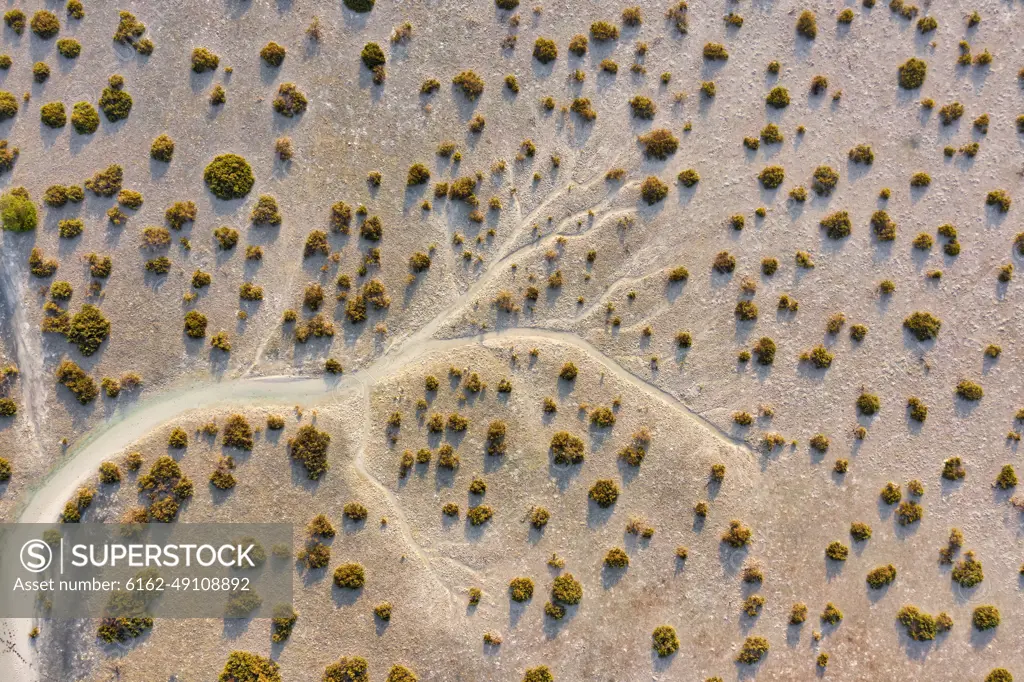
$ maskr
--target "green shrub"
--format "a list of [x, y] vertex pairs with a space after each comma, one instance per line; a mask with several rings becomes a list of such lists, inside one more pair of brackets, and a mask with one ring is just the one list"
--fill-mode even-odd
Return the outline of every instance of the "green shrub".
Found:
[[902, 498], [902, 493], [899, 485], [893, 482], [888, 482], [882, 489], [880, 493], [881, 499], [887, 504], [891, 505], [899, 502]]
[[260, 56], [269, 66], [278, 67], [282, 64], [286, 54], [285, 48], [275, 42], [271, 41], [261, 49]]
[[91, 356], [109, 335], [111, 327], [109, 322], [98, 308], [90, 304], [84, 304], [78, 313], [70, 318], [67, 336], [68, 342], [77, 345], [83, 356]]
[[1012, 202], [1010, 195], [1005, 190], [993, 190], [988, 193], [986, 199], [986, 205], [996, 206], [1001, 213], [1005, 213], [1008, 212]]
[[810, 40], [814, 40], [817, 35], [817, 27], [815, 14], [809, 10], [804, 10], [798, 18], [796, 26], [796, 32], [800, 35]]
[[522, 602], [527, 601], [532, 598], [534, 589], [534, 584], [531, 578], [527, 577], [515, 577], [510, 582], [509, 589], [512, 600], [518, 602]]
[[866, 581], [872, 589], [880, 589], [892, 583], [896, 579], [897, 572], [894, 566], [890, 564], [878, 567], [872, 570], [867, 574]]
[[828, 238], [837, 240], [847, 237], [851, 233], [852, 225], [849, 215], [847, 211], [837, 211], [827, 216], [820, 221], [820, 226], [825, 229]]
[[36, 205], [24, 194], [9, 191], [0, 196], [0, 219], [4, 230], [16, 232], [25, 232], [33, 230], [37, 227], [38, 221]]
[[92, 134], [98, 129], [99, 123], [99, 116], [97, 110], [88, 102], [82, 101], [74, 104], [72, 109], [71, 120], [72, 125], [78, 134]]
[[917, 607], [910, 605], [906, 605], [900, 609], [897, 615], [898, 620], [906, 629], [907, 635], [912, 639], [916, 641], [929, 641], [934, 639], [937, 633], [936, 623], [934, 617], [924, 612], [920, 611]]
[[49, 293], [51, 297], [56, 300], [67, 300], [71, 298], [73, 291], [71, 284], [64, 281], [54, 281], [50, 287]]
[[84, 230], [84, 222], [80, 219], [64, 219], [59, 221], [58, 225], [59, 237], [69, 239], [79, 236]]
[[927, 419], [928, 407], [918, 398], [913, 396], [908, 399], [908, 407], [910, 411], [910, 418], [918, 422], [923, 422]]
[[777, 347], [774, 341], [768, 337], [761, 337], [753, 347], [753, 353], [757, 355], [759, 364], [764, 365], [771, 365], [774, 361]]
[[644, 149], [645, 155], [649, 158], [654, 158], [660, 160], [664, 160], [677, 151], [679, 144], [678, 138], [666, 129], [657, 129], [639, 137], [640, 143], [644, 145]]
[[123, 169], [118, 165], [112, 165], [101, 171], [98, 172], [84, 182], [85, 188], [89, 190], [98, 196], [107, 197], [111, 197], [115, 195], [122, 189], [123, 177]]
[[535, 42], [533, 53], [533, 57], [545, 65], [556, 59], [558, 54], [557, 46], [554, 41], [543, 37], [538, 37]]
[[192, 310], [185, 313], [184, 324], [184, 330], [187, 335], [192, 338], [204, 338], [206, 334], [207, 320], [206, 316], [196, 310]]
[[957, 396], [964, 400], [973, 402], [981, 399], [984, 394], [982, 387], [977, 383], [967, 380], [961, 380], [956, 387], [956, 392]]
[[680, 644], [675, 629], [669, 625], [662, 625], [655, 628], [652, 634], [652, 647], [659, 657], [666, 657], [678, 651]]
[[910, 58], [898, 68], [898, 82], [901, 88], [906, 89], [916, 89], [922, 86], [926, 78], [927, 66], [924, 61], [916, 58]]
[[840, 609], [830, 602], [828, 602], [820, 617], [821, 621], [828, 624], [835, 625], [842, 621], [843, 617], [843, 614]]
[[294, 84], [295, 83], [283, 83], [279, 86], [278, 93], [273, 102], [273, 107], [276, 112], [286, 117], [291, 118], [297, 115], [304, 113], [308, 105], [308, 101], [305, 95]]
[[677, 179], [683, 186], [688, 188], [693, 186], [699, 182], [700, 177], [696, 170], [692, 169], [685, 169], [678, 174]]
[[62, 38], [56, 42], [58, 53], [68, 59], [75, 59], [81, 54], [81, 45], [77, 40], [70, 38]]
[[358, 656], [346, 657], [341, 658], [336, 662], [327, 666], [324, 672], [323, 678], [323, 682], [369, 682], [368, 663], [364, 658]]
[[910, 525], [920, 520], [923, 516], [923, 508], [916, 502], [911, 500], [907, 501], [903, 501], [896, 510], [896, 517], [900, 525]]
[[752, 535], [750, 528], [743, 526], [741, 522], [737, 520], [732, 520], [729, 525], [729, 529], [723, 534], [721, 540], [726, 543], [735, 548], [739, 548], [747, 545], [751, 541]]
[[653, 101], [649, 98], [641, 95], [635, 95], [630, 102], [633, 117], [648, 120], [653, 119], [656, 113], [657, 108]]
[[599, 507], [606, 508], [614, 504], [618, 498], [619, 494], [619, 489], [616, 483], [610, 479], [598, 479], [590, 489], [588, 495]]
[[162, 134], [153, 140], [151, 147], [150, 154], [151, 158], [160, 161], [169, 163], [172, 159], [175, 145], [173, 139], [166, 134]]
[[61, 362], [56, 371], [56, 377], [58, 381], [72, 392], [81, 404], [87, 404], [98, 396], [98, 389], [94, 380], [86, 374], [84, 370], [71, 360], [66, 359]]
[[204, 171], [204, 180], [207, 186], [214, 195], [223, 200], [227, 200], [245, 197], [249, 192], [255, 182], [251, 167], [243, 157], [233, 154], [224, 154], [216, 157], [207, 165]]
[[10, 462], [6, 458], [0, 457], [0, 482], [5, 482], [10, 480], [12, 473], [12, 468]]
[[662, 200], [667, 196], [669, 189], [668, 185], [664, 183], [655, 176], [648, 176], [641, 184], [640, 190], [641, 196], [648, 205], [652, 205]]
[[596, 118], [597, 114], [591, 106], [591, 101], [587, 98], [580, 97], [574, 99], [570, 106], [570, 110], [585, 120], [592, 121]]
[[98, 102], [99, 107], [104, 113], [108, 121], [112, 123], [125, 119], [129, 116], [133, 103], [132, 97], [123, 90], [123, 78], [117, 74], [110, 77], [108, 87], [104, 88]]
[[0, 91], [0, 121], [7, 120], [14, 117], [17, 113], [19, 109], [18, 101], [11, 92], [4, 91]]
[[191, 62], [192, 70], [196, 73], [202, 73], [215, 70], [219, 64], [219, 57], [208, 49], [203, 47], [197, 47], [192, 50], [191, 57]]
[[6, 12], [4, 16], [4, 20], [7, 26], [13, 30], [18, 35], [22, 35], [23, 32], [26, 25], [26, 16], [22, 10], [18, 9], [13, 9]]
[[[527, 669], [524, 674], [523, 681], [521, 682], [554, 682], [555, 679], [547, 666], [538, 666], [538, 667]], [[508, 0], [499, 0], [503, 2]]]
[[839, 177], [838, 173], [828, 166], [820, 166], [816, 168], [813, 177], [813, 182], [812, 187], [819, 196], [829, 196], [838, 183]]
[[977, 630], [985, 630], [997, 627], [1001, 621], [1000, 613], [997, 607], [993, 605], [983, 605], [975, 608], [972, 615], [972, 623]]
[[1017, 486], [1018, 480], [1014, 469], [1011, 464], [1005, 464], [1002, 468], [995, 481], [995, 486], [1001, 489], [1007, 489]]
[[703, 55], [706, 60], [714, 61], [717, 60], [728, 60], [728, 53], [724, 45], [719, 43], [709, 42], [703, 46]]
[[362, 565], [355, 563], [347, 563], [338, 566], [335, 571], [333, 577], [334, 584], [339, 588], [348, 589], [358, 589], [364, 586], [365, 582], [365, 571]]
[[926, 173], [922, 172], [916, 172], [911, 176], [910, 185], [915, 188], [926, 187], [930, 184], [931, 180], [930, 176]]
[[737, 318], [742, 321], [752, 321], [757, 319], [758, 315], [758, 307], [753, 301], [745, 300], [741, 300], [737, 302], [734, 312]]
[[842, 543], [837, 541], [834, 541], [826, 547], [825, 553], [828, 558], [835, 561], [846, 561], [849, 553], [849, 548]]
[[943, 124], [947, 126], [960, 119], [964, 113], [964, 109], [963, 105], [955, 101], [940, 108], [939, 113], [940, 119]]
[[788, 91], [784, 86], [775, 86], [769, 93], [766, 98], [767, 104], [774, 108], [779, 109], [786, 108], [790, 103], [790, 99]]
[[48, 39], [58, 35], [60, 28], [60, 24], [56, 15], [52, 12], [45, 10], [40, 10], [35, 13], [30, 23], [31, 31], [43, 39]]
[[581, 439], [565, 431], [561, 431], [554, 434], [552, 438], [550, 446], [556, 464], [575, 464], [583, 461], [584, 457], [584, 444]]
[[871, 538], [872, 534], [871, 528], [866, 524], [858, 522], [851, 523], [850, 534], [856, 541], [865, 541]]
[[369, 42], [363, 48], [361, 52], [361, 59], [366, 68], [372, 70], [376, 67], [385, 65], [386, 61], [386, 57], [381, 47], [377, 43]]
[[779, 187], [784, 180], [785, 175], [782, 167], [773, 165], [765, 168], [761, 171], [758, 177], [763, 186], [768, 189], [775, 189]]
[[483, 93], [485, 85], [483, 79], [471, 70], [466, 70], [456, 75], [452, 80], [453, 84], [460, 88], [464, 95], [471, 100], [475, 100]]
[[629, 566], [629, 557], [623, 549], [616, 547], [609, 550], [606, 554], [604, 560], [604, 564], [611, 568], [624, 568]]
[[569, 47], [569, 51], [576, 56], [581, 57], [586, 53], [588, 45], [588, 39], [585, 35], [577, 34], [570, 39]]
[[605, 41], [617, 39], [619, 36], [619, 29], [614, 25], [608, 22], [602, 21], [598, 21], [591, 24], [590, 30], [591, 34], [596, 41]]
[[964, 558], [955, 565], [951, 573], [951, 579], [962, 587], [969, 588], [973, 587], [981, 583], [985, 579], [981, 562], [977, 560], [973, 551], [969, 551], [965, 553]]
[[318, 430], [312, 425], [306, 425], [299, 428], [294, 438], [289, 439], [288, 444], [290, 456], [304, 465], [310, 479], [316, 480], [328, 469], [327, 452], [331, 438], [329, 434]]
[[137, 191], [127, 189], [123, 189], [119, 191], [117, 199], [119, 204], [128, 208], [135, 210], [139, 209], [142, 205], [144, 200], [143, 195]]
[[736, 661], [744, 664], [751, 665], [758, 663], [768, 651], [770, 647], [768, 640], [763, 637], [757, 636], [747, 636], [737, 657]]
[[217, 682], [282, 682], [278, 664], [274, 661], [246, 651], [233, 651], [229, 656]]

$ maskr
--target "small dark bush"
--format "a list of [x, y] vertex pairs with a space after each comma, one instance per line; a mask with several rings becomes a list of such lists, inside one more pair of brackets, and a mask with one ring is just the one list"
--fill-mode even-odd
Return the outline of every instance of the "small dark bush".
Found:
[[[151, 146], [150, 157], [156, 160], [166, 162], [170, 162], [173, 156], [174, 150], [174, 142], [167, 134], [162, 134], [155, 138]], [[74, 115], [72, 120], [74, 121]]]
[[666, 129], [656, 129], [639, 137], [640, 143], [644, 145], [644, 152], [647, 157], [662, 160], [666, 159], [677, 151], [679, 144], [678, 138]]
[[898, 68], [898, 81], [901, 88], [906, 89], [916, 89], [922, 86], [926, 78], [927, 66], [924, 61], [916, 58], [910, 58]]
[[967, 380], [961, 380], [956, 387], [956, 392], [957, 396], [964, 400], [973, 402], [981, 399], [984, 395], [983, 388], [977, 383]]
[[214, 70], [219, 66], [219, 57], [209, 50], [203, 47], [197, 47], [192, 50], [191, 59], [192, 70], [196, 73], [201, 73]]
[[286, 48], [272, 41], [261, 49], [260, 56], [267, 64], [273, 67], [278, 67], [282, 64], [286, 54]]
[[814, 40], [817, 35], [817, 27], [815, 14], [809, 10], [804, 10], [797, 19], [796, 30], [798, 34], [810, 40]]

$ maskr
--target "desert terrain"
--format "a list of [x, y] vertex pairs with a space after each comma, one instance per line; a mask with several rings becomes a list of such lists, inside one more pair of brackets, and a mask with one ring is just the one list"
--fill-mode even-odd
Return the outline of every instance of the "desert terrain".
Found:
[[[81, 522], [293, 523], [294, 612], [286, 633], [271, 619], [157, 620], [137, 633], [104, 638], [101, 620], [9, 619], [0, 626], [0, 665], [16, 680], [510, 680], [1008, 680], [1023, 676], [1024, 496], [1016, 492], [1024, 408], [1024, 320], [1019, 269], [1024, 262], [1024, 34], [1021, 3], [726, 3], [302, 0], [106, 4], [8, 4], [0, 44], [0, 135], [10, 155], [0, 174], [0, 400], [0, 522], [57, 522], [76, 498]], [[169, 456], [194, 485], [167, 518], [142, 487], [151, 465]], [[329, 435], [322, 459], [303, 461], [296, 440]], [[366, 577], [357, 588], [340, 585], [336, 572], [358, 563]], [[310, 567], [310, 547], [329, 556]]]

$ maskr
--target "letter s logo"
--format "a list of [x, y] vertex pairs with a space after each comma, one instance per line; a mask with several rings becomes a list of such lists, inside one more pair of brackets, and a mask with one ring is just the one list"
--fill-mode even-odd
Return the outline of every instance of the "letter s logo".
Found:
[[27, 541], [23, 546], [20, 555], [20, 559], [23, 566], [26, 570], [32, 573], [39, 573], [47, 569], [53, 561], [52, 550], [46, 542], [37, 539]]

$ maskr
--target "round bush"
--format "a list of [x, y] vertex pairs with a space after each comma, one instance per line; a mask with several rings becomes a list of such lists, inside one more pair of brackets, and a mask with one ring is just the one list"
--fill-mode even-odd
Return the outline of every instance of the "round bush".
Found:
[[196, 73], [215, 70], [219, 64], [219, 57], [208, 49], [202, 47], [198, 47], [193, 49], [191, 57], [192, 70]]
[[370, 12], [374, 8], [375, 0], [344, 0], [344, 3], [347, 8], [355, 12], [362, 13]]
[[81, 45], [77, 40], [70, 38], [63, 38], [57, 41], [57, 50], [62, 56], [68, 59], [75, 59], [81, 54]]
[[214, 195], [223, 200], [242, 198], [248, 194], [254, 184], [255, 180], [251, 167], [245, 159], [238, 155], [229, 153], [216, 156], [207, 166], [204, 172], [204, 180], [207, 186]]
[[5, 91], [0, 91], [0, 121], [6, 120], [12, 118], [17, 114], [19, 107], [18, 100], [12, 93]]
[[[132, 97], [121, 89], [123, 82], [120, 87], [111, 86], [104, 89], [98, 101], [99, 108], [103, 111], [109, 122], [115, 122], [129, 117], [133, 102]], [[111, 81], [114, 82], [113, 76]]]
[[898, 81], [901, 88], [906, 89], [916, 89], [921, 87], [925, 81], [927, 68], [926, 63], [922, 60], [915, 58], [910, 58], [898, 68]]
[[38, 223], [36, 206], [28, 197], [20, 193], [9, 192], [0, 197], [0, 219], [4, 230], [19, 232], [29, 231], [35, 229]]
[[263, 60], [269, 65], [275, 67], [279, 67], [282, 63], [286, 55], [286, 49], [275, 42], [271, 41], [261, 50], [260, 55]]
[[71, 122], [77, 134], [92, 134], [97, 130], [99, 123], [99, 119], [98, 112], [89, 102], [81, 101], [74, 104], [72, 109]]
[[599, 479], [591, 488], [588, 494], [590, 498], [602, 508], [606, 508], [615, 503], [619, 495], [619, 489], [616, 483], [610, 479]]
[[150, 157], [158, 161], [171, 162], [174, 151], [174, 140], [165, 134], [162, 134], [153, 140], [150, 152]]
[[340, 588], [349, 589], [357, 589], [362, 587], [365, 583], [365, 572], [363, 567], [357, 563], [349, 563], [338, 566], [334, 573], [333, 579], [336, 586]]
[[31, 30], [38, 36], [43, 39], [48, 39], [53, 37], [59, 33], [60, 25], [58, 18], [54, 13], [46, 10], [40, 10], [35, 13], [31, 21], [30, 26]]
[[61, 128], [65, 126], [67, 122], [67, 117], [65, 108], [63, 102], [50, 102], [42, 106], [40, 111], [41, 115], [41, 121], [50, 128]]
[[361, 57], [362, 61], [367, 68], [371, 70], [378, 66], [383, 66], [386, 62], [386, 57], [381, 47], [377, 43], [371, 42], [365, 45], [361, 52]]
[[217, 682], [282, 682], [278, 664], [274, 661], [246, 651], [233, 651], [229, 656]]
[[533, 52], [533, 56], [539, 61], [544, 64], [551, 62], [557, 58], [558, 52], [555, 42], [547, 38], [541, 37], [536, 39]]
[[655, 628], [652, 634], [652, 647], [657, 653], [659, 657], [666, 657], [678, 651], [680, 644], [675, 629], [669, 625], [663, 625]]

